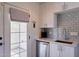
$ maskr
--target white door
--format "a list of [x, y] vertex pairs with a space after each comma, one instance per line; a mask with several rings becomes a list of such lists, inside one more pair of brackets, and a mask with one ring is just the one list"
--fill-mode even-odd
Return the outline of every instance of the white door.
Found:
[[50, 57], [59, 57], [60, 53], [59, 49], [59, 45], [55, 44], [51, 44], [50, 49]]
[[74, 48], [72, 47], [66, 46], [62, 46], [62, 54], [61, 52], [62, 56], [63, 57], [74, 57]]
[[33, 22], [29, 22], [27, 26], [27, 56], [30, 57], [35, 57], [36, 55], [36, 46], [35, 33], [35, 28], [33, 26]]
[[4, 50], [3, 37], [3, 8], [0, 4], [0, 57], [3, 57], [4, 55]]

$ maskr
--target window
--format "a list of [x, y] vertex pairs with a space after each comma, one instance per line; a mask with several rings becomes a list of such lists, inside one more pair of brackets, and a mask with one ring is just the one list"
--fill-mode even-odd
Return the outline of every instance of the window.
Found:
[[20, 56], [25, 57], [27, 56], [27, 23], [23, 22], [19, 22], [11, 21], [11, 56], [13, 57], [17, 56], [15, 57], [22, 57]]

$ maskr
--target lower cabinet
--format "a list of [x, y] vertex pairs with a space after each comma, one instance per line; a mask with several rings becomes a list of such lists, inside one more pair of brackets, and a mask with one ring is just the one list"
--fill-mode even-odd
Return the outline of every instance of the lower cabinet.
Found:
[[67, 44], [67, 45], [64, 43], [55, 43], [51, 42], [53, 43], [39, 41], [36, 41], [36, 57], [79, 57], [79, 45], [73, 46], [73, 43], [72, 45], [68, 44], [70, 45]]
[[50, 57], [59, 57], [60, 51], [58, 49], [58, 45], [56, 44], [50, 44]]
[[76, 47], [70, 46], [66, 45], [68, 46], [61, 44], [50, 44], [50, 57], [79, 57], [79, 51], [78, 53], [79, 47], [78, 46]]
[[62, 52], [61, 50], [62, 57], [74, 57], [75, 55], [74, 54], [75, 50], [74, 49], [76, 48], [67, 46], [62, 46]]

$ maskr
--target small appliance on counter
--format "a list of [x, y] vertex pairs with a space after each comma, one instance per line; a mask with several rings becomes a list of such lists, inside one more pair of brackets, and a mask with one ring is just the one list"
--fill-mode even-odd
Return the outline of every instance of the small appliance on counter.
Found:
[[41, 28], [41, 38], [53, 38], [53, 30], [52, 29], [54, 28]]
[[48, 36], [48, 34], [47, 29], [43, 28], [41, 30], [41, 38], [47, 38]]

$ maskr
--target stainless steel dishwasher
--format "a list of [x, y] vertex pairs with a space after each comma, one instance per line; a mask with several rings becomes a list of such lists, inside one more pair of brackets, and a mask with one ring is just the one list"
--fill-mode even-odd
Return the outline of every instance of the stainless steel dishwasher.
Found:
[[37, 41], [36, 44], [36, 57], [49, 57], [50, 51], [49, 52], [50, 48], [49, 50], [50, 45], [49, 47], [49, 42], [47, 42]]

